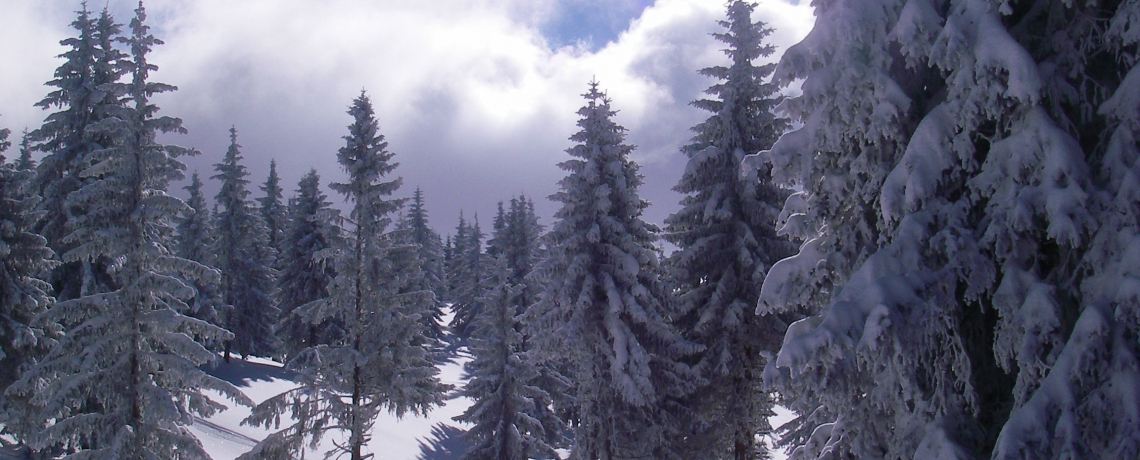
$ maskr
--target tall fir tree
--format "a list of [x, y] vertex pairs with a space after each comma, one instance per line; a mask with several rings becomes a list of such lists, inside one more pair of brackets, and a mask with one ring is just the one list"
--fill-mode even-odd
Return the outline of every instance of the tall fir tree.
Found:
[[450, 387], [437, 381], [437, 371], [429, 356], [430, 342], [419, 319], [430, 312], [424, 291], [408, 291], [415, 279], [409, 276], [407, 259], [416, 257], [413, 247], [399, 244], [398, 237], [387, 230], [402, 202], [391, 197], [403, 180], [387, 178], [397, 166], [379, 129], [369, 97], [362, 93], [348, 109], [353, 119], [345, 145], [338, 153], [338, 160], [348, 173], [348, 182], [332, 184], [333, 189], [345, 195], [352, 204], [345, 244], [322, 252], [335, 266], [336, 276], [329, 286], [330, 297], [301, 306], [299, 314], [312, 325], [334, 317], [345, 324], [345, 336], [333, 344], [319, 345], [304, 350], [287, 365], [297, 372], [301, 387], [271, 398], [259, 405], [243, 423], [270, 426], [287, 410], [294, 415], [294, 424], [268, 437], [243, 458], [281, 458], [304, 450], [307, 439], [314, 443], [332, 429], [344, 429], [348, 439], [327, 455], [348, 454], [352, 460], [371, 457], [365, 452], [377, 414], [384, 408], [400, 417], [410, 412], [422, 414], [442, 402], [443, 393]]
[[[544, 425], [543, 414], [549, 414], [545, 407], [551, 399], [550, 395], [537, 385], [541, 375], [531, 356], [527, 354], [519, 302], [524, 286], [510, 283], [505, 257], [492, 258], [495, 286], [486, 292], [481, 302], [484, 307], [473, 322], [469, 348], [474, 358], [464, 367], [470, 378], [461, 393], [475, 401], [466, 411], [454, 419], [474, 425], [465, 435], [471, 445], [461, 458], [468, 460], [525, 460], [531, 458], [557, 458], [558, 454], [547, 440], [553, 437]], [[555, 422], [553, 435], [560, 435], [561, 427]]]
[[[47, 116], [42, 126], [30, 134], [36, 149], [47, 153], [37, 168], [35, 186], [42, 198], [39, 208], [46, 213], [36, 228], [47, 239], [49, 247], [60, 256], [74, 248], [77, 243], [65, 241], [76, 219], [88, 211], [69, 201], [69, 196], [93, 179], [80, 175], [93, 162], [87, 157], [91, 152], [112, 146], [114, 133], [107, 131], [111, 125], [100, 122], [112, 117], [124, 107], [123, 94], [108, 90], [124, 73], [117, 64], [126, 56], [113, 45], [120, 37], [120, 25], [115, 23], [106, 9], [95, 19], [84, 3], [72, 25], [78, 35], [59, 42], [68, 49], [60, 57], [64, 60], [47, 85], [56, 88], [35, 105], [46, 110], [56, 107], [60, 110]], [[70, 299], [115, 288], [106, 273], [112, 260], [96, 260], [59, 264], [50, 277], [56, 294], [61, 299]]]
[[336, 224], [340, 219], [339, 212], [333, 207], [320, 187], [320, 180], [315, 170], [311, 170], [299, 183], [296, 195], [289, 203], [290, 227], [284, 236], [283, 249], [280, 255], [281, 272], [278, 278], [278, 294], [282, 320], [277, 327], [277, 336], [281, 339], [285, 356], [290, 359], [306, 348], [333, 343], [344, 334], [344, 324], [332, 319], [316, 324], [310, 324], [295, 312], [300, 306], [329, 297], [328, 288], [336, 273], [332, 261], [319, 257], [321, 251], [338, 246], [341, 239], [341, 230]]
[[492, 232], [490, 238], [486, 241], [487, 247], [486, 252], [489, 257], [493, 259], [499, 259], [507, 244], [506, 236], [507, 214], [502, 200], [497, 203], [497, 209], [496, 214], [492, 222]]
[[[177, 225], [176, 240], [176, 252], [179, 257], [210, 267], [216, 266], [217, 260], [213, 252], [215, 243], [211, 218], [202, 189], [203, 184], [198, 173], [194, 172], [188, 185], [183, 188], [188, 191], [187, 207], [183, 210]], [[188, 302], [190, 316], [221, 326], [227, 310], [221, 301], [221, 297], [216, 282], [201, 283], [194, 280], [186, 280], [196, 291], [195, 297]], [[213, 349], [218, 344], [210, 344]]]
[[484, 235], [478, 222], [478, 216], [474, 215], [473, 223], [467, 226], [461, 218], [460, 227], [457, 231], [457, 238], [462, 237], [464, 241], [461, 247], [457, 247], [455, 263], [457, 267], [455, 271], [452, 309], [454, 313], [450, 326], [453, 332], [462, 338], [469, 336], [469, 328], [479, 313], [484, 293], [490, 288], [490, 278], [487, 272], [491, 262], [483, 248]]
[[443, 269], [441, 274], [444, 287], [444, 294], [442, 298], [445, 302], [452, 300], [451, 288], [452, 284], [451, 279], [451, 271], [453, 264], [453, 257], [454, 251], [451, 234], [450, 234], [445, 237], [445, 240], [443, 246], [443, 260], [442, 267]]
[[459, 219], [455, 231], [454, 238], [450, 234], [448, 248], [451, 255], [446, 268], [448, 283], [449, 299], [454, 303], [456, 299], [460, 279], [465, 277], [465, 267], [463, 255], [466, 251], [468, 239], [467, 235], [468, 231], [468, 225], [462, 211], [460, 211]]
[[[25, 128], [21, 136], [20, 149], [19, 155], [14, 164], [14, 168], [19, 171], [35, 171], [37, 164], [32, 157], [33, 145], [32, 147], [30, 134], [26, 128]], [[34, 179], [34, 175], [27, 180], [30, 182]]]
[[271, 356], [276, 350], [277, 342], [272, 331], [279, 318], [279, 311], [273, 299], [275, 284], [275, 272], [271, 266], [273, 254], [268, 244], [268, 233], [265, 223], [255, 211], [249, 198], [247, 170], [241, 162], [240, 146], [237, 142], [237, 130], [231, 126], [230, 134], [231, 143], [221, 163], [215, 164], [216, 175], [211, 178], [222, 181], [214, 202], [221, 208], [215, 214], [216, 237], [214, 254], [217, 258], [217, 267], [221, 272], [221, 290], [223, 302], [230, 308], [225, 321], [226, 327], [235, 337], [225, 344], [225, 358], [228, 363], [233, 348], [242, 356]]
[[916, 0], [904, 2], [864, 1], [817, 7], [816, 29], [784, 55], [773, 76], [783, 84], [804, 78], [804, 93], [784, 105], [803, 127], [784, 136], [755, 160], [771, 162], [776, 179], [803, 189], [785, 205], [783, 231], [808, 237], [797, 255], [773, 265], [760, 293], [759, 312], [770, 314], [803, 307], [814, 315], [791, 325], [780, 350], [767, 365], [764, 376], [800, 415], [784, 438], [793, 446], [793, 458], [1128, 458], [1140, 455], [1139, 345], [1140, 309], [1134, 285], [1137, 228], [1137, 103], [1140, 99], [1134, 27], [1140, 8], [1135, 2], [1092, 3], [1035, 1], [998, 3], [953, 0], [934, 4]]
[[561, 444], [564, 423], [552, 412], [553, 396], [541, 387], [546, 381], [541, 364], [530, 351], [523, 312], [535, 299], [540, 289], [527, 284], [526, 276], [537, 261], [538, 236], [541, 231], [532, 207], [524, 197], [512, 198], [509, 215], [500, 202], [487, 248], [491, 284], [478, 303], [481, 308], [471, 325], [470, 350], [475, 359], [465, 367], [471, 378], [462, 392], [476, 402], [457, 419], [475, 425], [466, 436], [475, 446], [468, 450], [467, 459], [554, 457], [553, 447]]
[[276, 161], [271, 159], [269, 174], [264, 185], [259, 187], [266, 195], [257, 199], [260, 215], [266, 226], [267, 234], [267, 246], [273, 250], [275, 268], [280, 268], [280, 264], [277, 260], [277, 256], [281, 253], [285, 238], [284, 234], [289, 227], [287, 210], [279, 177], [277, 173]]
[[552, 253], [542, 266], [548, 284], [540, 300], [530, 307], [539, 331], [533, 335], [547, 357], [567, 357], [571, 364], [569, 379], [573, 382], [575, 420], [569, 421], [574, 430], [572, 459], [676, 458], [669, 439], [681, 430], [662, 405], [689, 392], [699, 376], [680, 360], [701, 349], [681, 337], [669, 322], [674, 312], [659, 271], [655, 227], [640, 218], [648, 203], [636, 194], [642, 180], [629, 156], [634, 147], [624, 144], [625, 129], [614, 122], [609, 100], [592, 81], [577, 125], [582, 129], [570, 138], [577, 144], [566, 151], [573, 158], [558, 165], [569, 174], [559, 182], [561, 190], [550, 198], [562, 204], [547, 243]]
[[420, 245], [420, 256], [424, 263], [424, 271], [432, 290], [442, 299], [446, 292], [443, 273], [443, 243], [440, 235], [431, 228], [429, 224], [424, 194], [421, 188], [417, 187], [413, 194], [408, 211], [407, 218], [412, 229], [412, 238], [415, 243]]
[[10, 145], [8, 129], [0, 129], [0, 245], [0, 309], [0, 427], [0, 434], [13, 435], [18, 442], [25, 442], [35, 431], [35, 426], [30, 424], [26, 398], [8, 399], [3, 393], [37, 357], [42, 356], [55, 339], [53, 331], [33, 325], [33, 319], [52, 305], [51, 285], [39, 277], [54, 266], [53, 253], [46, 245], [46, 240], [31, 230], [42, 214], [35, 210], [39, 198], [25, 187], [35, 172], [20, 169], [6, 162], [2, 154]]
[[751, 19], [755, 4], [735, 0], [727, 5], [726, 19], [717, 22], [726, 30], [712, 35], [727, 46], [724, 51], [732, 63], [700, 70], [700, 74], [720, 80], [705, 92], [714, 98], [694, 101], [692, 105], [713, 114], [691, 130], [696, 134], [682, 150], [690, 159], [675, 191], [685, 194], [681, 209], [667, 218], [665, 238], [679, 248], [667, 261], [685, 316], [682, 320], [687, 337], [706, 346], [695, 365], [707, 382], [685, 404], [696, 417], [694, 435], [685, 441], [691, 456], [744, 460], [762, 457], [763, 446], [756, 441], [771, 430], [766, 420], [772, 413], [772, 400], [760, 377], [764, 364], [760, 351], [778, 349], [787, 325], [776, 317], [758, 318], [754, 311], [765, 274], [774, 263], [793, 254], [796, 248], [787, 237], [776, 235], [776, 225], [782, 205], [791, 193], [772, 184], [769, 170], [741, 171], [744, 155], [769, 149], [789, 123], [771, 113], [778, 99], [777, 85], [765, 81], [776, 65], [754, 65], [754, 60], [772, 55], [774, 47], [763, 42], [773, 30]]
[[423, 275], [425, 284], [424, 288], [431, 291], [436, 297], [431, 317], [424, 319], [431, 336], [437, 339], [442, 339], [443, 332], [438, 320], [442, 317], [444, 307], [443, 300], [447, 290], [444, 280], [443, 253], [442, 241], [438, 233], [431, 229], [428, 222], [428, 218], [423, 191], [418, 186], [414, 192], [408, 208], [406, 219], [410, 241], [418, 247], [418, 258], [421, 262]]
[[36, 319], [46, 324], [62, 324], [66, 333], [43, 360], [8, 391], [27, 398], [40, 410], [38, 421], [43, 426], [35, 441], [39, 446], [64, 445], [70, 453], [63, 458], [114, 459], [209, 459], [198, 439], [186, 428], [193, 415], [207, 417], [224, 407], [203, 394], [204, 390], [216, 391], [234, 400], [248, 404], [248, 398], [230, 384], [204, 373], [198, 367], [216, 357], [191, 337], [227, 337], [227, 331], [181, 314], [194, 290], [179, 280], [183, 277], [206, 279], [218, 276], [212, 269], [174, 255], [167, 245], [173, 233], [173, 222], [185, 204], [164, 192], [170, 181], [182, 178], [183, 165], [176, 159], [188, 150], [155, 142], [159, 133], [184, 133], [179, 119], [156, 115], [159, 109], [149, 101], [153, 95], [174, 90], [172, 86], [149, 81], [149, 74], [158, 68], [146, 60], [153, 46], [163, 43], [150, 34], [141, 2], [130, 25], [129, 57], [116, 62], [130, 78], [130, 83], [109, 83], [100, 90], [124, 95], [129, 104], [100, 122], [113, 136], [99, 149], [87, 152], [87, 165], [79, 175], [92, 179], [68, 197], [69, 204], [89, 210], [68, 225], [72, 230], [64, 240], [75, 246], [62, 256], [65, 262], [116, 259], [115, 270], [108, 274], [117, 288], [57, 303]]

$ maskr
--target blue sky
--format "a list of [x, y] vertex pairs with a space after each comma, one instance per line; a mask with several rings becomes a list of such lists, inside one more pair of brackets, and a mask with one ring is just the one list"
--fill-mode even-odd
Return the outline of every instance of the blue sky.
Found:
[[628, 29], [631, 22], [641, 15], [644, 10], [654, 3], [649, 0], [564, 0], [556, 3], [554, 14], [538, 28], [553, 47], [572, 46], [580, 46], [591, 51], [596, 51], [607, 44], [617, 40], [620, 33]]
[[[724, 14], [722, 0], [461, 0], [428, 3], [418, 0], [149, 0], [146, 4], [155, 33], [167, 43], [154, 50], [151, 61], [160, 67], [153, 79], [178, 86], [180, 90], [157, 99], [164, 114], [182, 118], [190, 134], [170, 139], [203, 152], [185, 162], [208, 178], [227, 147], [229, 126], [236, 125], [253, 185], [264, 181], [270, 160], [276, 159], [288, 195], [309, 168], [317, 168], [325, 185], [343, 175], [334, 158], [349, 119], [344, 110], [361, 89], [368, 90], [406, 186], [400, 192], [408, 196], [417, 185], [424, 189], [433, 226], [445, 234], [453, 229], [460, 211], [488, 223], [497, 203], [521, 192], [533, 197], [545, 225], [556, 208], [548, 199], [564, 174], [556, 165], [565, 159], [587, 82], [596, 77], [609, 93], [645, 177], [642, 195], [654, 203], [646, 212], [646, 219], [659, 223], [676, 208], [680, 196], [670, 190], [684, 169], [685, 159], [677, 150], [689, 139], [688, 129], [708, 115], [687, 105], [713, 82], [695, 72], [700, 68], [725, 62], [721, 44], [709, 37]], [[50, 90], [42, 84], [50, 80], [79, 1], [0, 1], [0, 16], [7, 20], [0, 32], [0, 125], [16, 131], [37, 127], [48, 113], [32, 106]], [[759, 5], [754, 18], [778, 26], [770, 39], [780, 52], [806, 35], [813, 21], [809, 6], [769, 0]], [[127, 21], [135, 0], [91, 1], [96, 9], [106, 3], [119, 21]]]

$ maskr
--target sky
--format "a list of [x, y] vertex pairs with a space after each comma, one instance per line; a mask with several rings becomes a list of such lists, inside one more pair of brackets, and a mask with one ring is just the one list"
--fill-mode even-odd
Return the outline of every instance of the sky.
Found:
[[[548, 199], [565, 173], [556, 164], [566, 159], [587, 84], [595, 78], [610, 97], [645, 178], [640, 195], [651, 202], [644, 219], [659, 224], [678, 207], [681, 196], [671, 190], [683, 173], [686, 157], [678, 150], [691, 136], [689, 129], [709, 115], [688, 105], [714, 81], [696, 73], [700, 68], [727, 63], [722, 44], [708, 34], [720, 31], [725, 6], [722, 0], [484, 0], [151, 0], [145, 3], [153, 33], [166, 43], [153, 51], [150, 61], [160, 67], [151, 80], [176, 85], [179, 91], [155, 97], [162, 114], [181, 118], [190, 134], [165, 139], [202, 152], [183, 161], [206, 180], [207, 194], [216, 194], [217, 182], [207, 180], [229, 144], [229, 127], [236, 127], [252, 186], [264, 183], [271, 159], [276, 159], [287, 198], [303, 175], [315, 167], [324, 184], [344, 179], [335, 155], [351, 122], [346, 108], [362, 90], [368, 92], [404, 183], [398, 195], [409, 196], [417, 186], [424, 190], [430, 223], [443, 235], [453, 233], [461, 210], [469, 221], [475, 214], [487, 232], [497, 204], [521, 193], [533, 198], [542, 223], [549, 226], [557, 205]], [[51, 90], [45, 85], [61, 62], [59, 41], [75, 34], [69, 25], [81, 3], [73, 0], [0, 0], [0, 16], [6, 19], [0, 35], [0, 127], [11, 128], [16, 143], [23, 128], [36, 129], [50, 112], [32, 106]], [[772, 61], [807, 34], [814, 21], [808, 1], [764, 0], [752, 16], [776, 29], [767, 39], [778, 51], [760, 62]], [[126, 0], [90, 0], [89, 9], [109, 8], [119, 22], [127, 23], [137, 2]], [[340, 204], [342, 197], [329, 192], [331, 200]]]

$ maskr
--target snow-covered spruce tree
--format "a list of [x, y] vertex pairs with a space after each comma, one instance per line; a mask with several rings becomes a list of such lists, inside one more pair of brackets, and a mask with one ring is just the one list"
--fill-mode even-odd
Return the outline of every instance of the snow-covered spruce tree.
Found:
[[259, 206], [259, 212], [266, 226], [267, 240], [268, 247], [273, 250], [274, 258], [274, 267], [280, 269], [280, 265], [277, 261], [277, 256], [282, 250], [285, 238], [284, 234], [289, 227], [289, 224], [286, 205], [283, 201], [283, 190], [280, 184], [280, 179], [276, 170], [276, 161], [271, 159], [269, 174], [265, 183], [260, 188], [266, 195], [257, 199]]
[[[521, 284], [525, 282], [527, 276], [531, 273], [542, 258], [543, 250], [540, 239], [544, 229], [539, 223], [537, 215], [534, 210], [533, 202], [523, 195], [510, 199], [509, 211], [506, 215], [504, 244], [502, 251], [510, 281], [516, 284]], [[533, 303], [541, 289], [535, 290], [536, 286], [531, 286], [524, 292], [523, 307]]]
[[290, 359], [306, 348], [334, 342], [343, 335], [343, 324], [331, 319], [318, 324], [310, 324], [294, 313], [298, 307], [328, 297], [328, 288], [335, 275], [332, 261], [318, 257], [319, 252], [338, 245], [341, 237], [340, 227], [335, 224], [340, 220], [339, 212], [334, 208], [320, 188], [319, 177], [314, 168], [299, 181], [297, 193], [289, 202], [289, 216], [290, 227], [284, 235], [283, 249], [279, 257], [281, 269], [278, 279], [278, 292], [281, 321], [275, 330], [282, 343], [282, 352]]
[[439, 320], [442, 315], [443, 304], [436, 296], [431, 287], [424, 268], [425, 263], [421, 257], [421, 246], [414, 241], [414, 230], [409, 219], [402, 212], [389, 235], [394, 245], [390, 250], [390, 258], [393, 262], [392, 273], [400, 273], [401, 279], [398, 294], [407, 296], [409, 301], [423, 302], [424, 313], [419, 319], [423, 327], [425, 335], [429, 338], [435, 355], [442, 353], [444, 332]]
[[[533, 404], [530, 414], [541, 426], [545, 444], [560, 447], [566, 442], [563, 433], [565, 426], [560, 417], [553, 411], [555, 407], [568, 406], [560, 400], [569, 398], [567, 383], [561, 373], [551, 368], [552, 362], [542, 361], [532, 349], [532, 341], [529, 335], [535, 332], [526, 326], [526, 308], [537, 300], [543, 289], [543, 284], [529, 277], [541, 259], [543, 253], [540, 238], [543, 230], [534, 211], [533, 202], [522, 195], [511, 198], [508, 211], [500, 204], [495, 220], [495, 232], [488, 241], [487, 254], [495, 254], [490, 290], [502, 288], [501, 284], [506, 283], [515, 292], [510, 297], [514, 315], [522, 315], [517, 319], [522, 341], [517, 347], [528, 367], [533, 367], [537, 374], [526, 379], [526, 385], [548, 388], [542, 393], [532, 394]], [[557, 403], [552, 394], [560, 396]], [[496, 274], [496, 270], [503, 270], [502, 274]], [[493, 316], [495, 306], [490, 306]]]
[[33, 147], [31, 144], [30, 132], [25, 128], [22, 134], [20, 145], [20, 150], [19, 155], [14, 163], [14, 168], [19, 171], [34, 171], [36, 168], [36, 163], [32, 156]]
[[999, 4], [964, 0], [911, 2], [847, 1], [819, 8], [814, 32], [786, 53], [774, 75], [782, 83], [804, 77], [804, 94], [784, 105], [805, 127], [785, 136], [756, 160], [771, 160], [777, 178], [804, 188], [786, 204], [784, 232], [809, 237], [797, 256], [775, 264], [763, 286], [758, 310], [764, 314], [808, 307], [815, 315], [790, 326], [781, 349], [763, 374], [801, 415], [788, 436], [795, 458], [875, 457], [880, 458], [1129, 458], [1140, 446], [1137, 350], [1136, 304], [1134, 261], [1136, 146], [1135, 24], [1140, 13], [1134, 3], [1091, 4], [1038, 1]]
[[787, 237], [777, 236], [775, 228], [780, 209], [790, 193], [773, 185], [768, 169], [741, 174], [743, 156], [770, 148], [789, 123], [772, 115], [779, 87], [766, 81], [775, 64], [755, 66], [753, 60], [773, 54], [774, 48], [763, 41], [773, 30], [750, 18], [755, 4], [735, 0], [727, 5], [727, 19], [719, 22], [726, 30], [713, 36], [725, 44], [731, 65], [706, 68], [699, 73], [720, 80], [705, 92], [714, 98], [697, 100], [691, 104], [713, 114], [695, 127], [692, 142], [681, 149], [690, 160], [675, 190], [686, 195], [681, 201], [682, 209], [667, 218], [665, 238], [679, 247], [667, 262], [685, 315], [680, 324], [688, 338], [707, 347], [695, 365], [708, 382], [684, 404], [696, 415], [695, 432], [685, 443], [690, 457], [752, 459], [762, 454], [756, 439], [770, 431], [771, 397], [763, 388], [761, 351], [778, 349], [787, 325], [775, 317], [758, 318], [754, 312], [764, 274], [774, 263], [795, 253], [795, 247]]
[[345, 242], [320, 254], [333, 262], [337, 274], [328, 290], [331, 296], [299, 307], [298, 312], [309, 324], [319, 324], [327, 319], [336, 319], [345, 325], [345, 335], [334, 343], [309, 347], [287, 364], [298, 373], [300, 387], [269, 399], [257, 407], [243, 423], [277, 427], [282, 413], [291, 412], [293, 424], [270, 436], [242, 458], [280, 458], [281, 453], [296, 454], [304, 449], [307, 441], [314, 445], [331, 430], [343, 430], [346, 436], [329, 455], [348, 454], [352, 460], [370, 457], [364, 453], [376, 415], [384, 408], [400, 417], [410, 412], [424, 414], [430, 407], [440, 404], [449, 386], [440, 383], [429, 355], [429, 338], [425, 336], [420, 318], [430, 313], [422, 292], [407, 293], [408, 275], [395, 268], [408, 266], [397, 258], [416, 255], [413, 247], [403, 251], [387, 229], [403, 200], [390, 198], [402, 182], [400, 178], [385, 180], [397, 166], [379, 129], [369, 97], [362, 93], [348, 109], [353, 121], [337, 158], [348, 174], [348, 182], [332, 184], [333, 189], [345, 195], [352, 205]]
[[[506, 225], [507, 217], [503, 201], [497, 202], [497, 209], [496, 214], [492, 221], [492, 229], [490, 237], [486, 241], [486, 253], [490, 259], [501, 259], [501, 255], [506, 244]], [[498, 277], [498, 273], [491, 275], [494, 277]]]
[[236, 128], [230, 127], [231, 143], [221, 163], [214, 164], [217, 174], [211, 177], [222, 182], [214, 202], [220, 208], [215, 217], [216, 236], [214, 253], [221, 273], [220, 288], [223, 302], [229, 306], [224, 325], [234, 334], [234, 338], [225, 344], [225, 360], [229, 362], [231, 350], [235, 349], [241, 356], [272, 356], [278, 343], [272, 331], [279, 318], [279, 310], [273, 300], [275, 285], [275, 272], [271, 266], [273, 254], [268, 242], [266, 225], [254, 209], [248, 195], [248, 171], [242, 163]]
[[[87, 157], [91, 152], [111, 146], [113, 136], [100, 121], [113, 116], [124, 107], [123, 95], [108, 89], [124, 75], [117, 63], [127, 57], [113, 45], [120, 37], [120, 25], [115, 23], [105, 8], [97, 19], [93, 17], [84, 4], [72, 26], [78, 35], [59, 42], [68, 49], [60, 56], [64, 61], [46, 85], [56, 89], [35, 105], [45, 110], [55, 108], [59, 110], [47, 116], [42, 126], [30, 134], [36, 149], [47, 153], [36, 170], [35, 188], [42, 198], [39, 207], [45, 214], [35, 230], [48, 239], [48, 245], [59, 256], [74, 248], [75, 244], [63, 241], [72, 229], [72, 221], [88, 211], [69, 204], [69, 195], [92, 179], [82, 177], [80, 173], [92, 163]], [[111, 260], [98, 260], [59, 264], [49, 278], [59, 299], [70, 299], [115, 288], [106, 275]]]
[[475, 403], [455, 419], [474, 425], [465, 435], [471, 445], [462, 458], [470, 460], [525, 460], [531, 458], [557, 458], [557, 454], [546, 440], [550, 437], [544, 426], [542, 417], [551, 398], [547, 392], [536, 385], [542, 375], [527, 352], [519, 306], [524, 285], [510, 283], [505, 257], [491, 259], [496, 285], [485, 293], [481, 303], [483, 308], [473, 322], [469, 348], [475, 358], [464, 367], [470, 378], [461, 392]]
[[221, 338], [230, 335], [225, 330], [178, 313], [188, 308], [183, 301], [194, 293], [180, 278], [216, 279], [216, 271], [175, 255], [166, 245], [174, 232], [173, 222], [185, 204], [164, 192], [169, 182], [181, 178], [184, 167], [177, 158], [188, 150], [155, 142], [159, 133], [184, 132], [179, 119], [156, 115], [158, 108], [149, 101], [152, 95], [173, 90], [172, 86], [149, 81], [149, 74], [157, 68], [146, 60], [150, 49], [161, 42], [150, 35], [141, 3], [130, 25], [129, 57], [119, 62], [131, 82], [106, 86], [103, 90], [125, 95], [129, 104], [101, 121], [106, 132], [114, 133], [113, 143], [87, 153], [90, 163], [79, 174], [91, 180], [69, 196], [69, 203], [89, 210], [70, 224], [72, 231], [64, 240], [75, 245], [62, 259], [69, 262], [107, 258], [117, 261], [109, 274], [118, 288], [57, 303], [36, 319], [38, 323], [64, 325], [65, 334], [47, 355], [7, 392], [29, 398], [39, 409], [43, 429], [34, 440], [40, 446], [61, 445], [72, 453], [64, 458], [105, 459], [209, 459], [198, 440], [185, 427], [193, 415], [208, 416], [225, 407], [201, 393], [211, 389], [247, 405], [249, 400], [232, 385], [203, 373], [198, 367], [216, 357], [191, 337]]
[[407, 218], [412, 229], [412, 240], [421, 246], [420, 257], [424, 262], [424, 271], [432, 290], [436, 293], [438, 298], [443, 299], [446, 293], [446, 286], [444, 282], [444, 270], [443, 243], [440, 235], [429, 226], [424, 194], [418, 186], [413, 194], [408, 210]]
[[[215, 242], [210, 214], [202, 190], [202, 183], [197, 172], [193, 172], [189, 185], [183, 187], [189, 194], [186, 207], [178, 220], [176, 237], [177, 247], [176, 253], [180, 257], [212, 268], [217, 264], [213, 251]], [[185, 281], [196, 290], [194, 298], [187, 302], [190, 308], [186, 313], [193, 317], [218, 325], [222, 324], [224, 308], [216, 282], [201, 283], [191, 279]], [[215, 344], [209, 344], [212, 349]]]
[[567, 151], [573, 158], [558, 165], [569, 173], [560, 183], [561, 190], [550, 198], [562, 204], [547, 243], [552, 254], [541, 267], [548, 281], [541, 299], [531, 306], [530, 316], [537, 319], [538, 332], [531, 337], [539, 342], [546, 356], [570, 359], [576, 419], [569, 422], [574, 428], [572, 459], [676, 458], [669, 439], [681, 427], [673, 425], [662, 405], [689, 392], [699, 376], [679, 360], [701, 349], [681, 337], [670, 324], [674, 308], [660, 279], [657, 252], [654, 246], [656, 228], [639, 217], [648, 203], [635, 192], [641, 181], [636, 164], [627, 157], [634, 147], [623, 143], [625, 129], [614, 122], [609, 100], [592, 81], [577, 125], [582, 129], [570, 139], [578, 144]]
[[433, 338], [442, 339], [443, 331], [439, 324], [439, 319], [443, 313], [443, 299], [446, 292], [443, 271], [443, 249], [440, 235], [430, 228], [422, 190], [418, 186], [413, 194], [405, 221], [410, 242], [418, 246], [417, 257], [420, 261], [424, 284], [422, 288], [430, 291], [436, 296], [430, 317], [424, 317], [425, 325]]
[[[21, 443], [34, 433], [34, 427], [29, 425], [26, 410], [26, 400], [8, 401], [3, 392], [37, 356], [41, 356], [52, 342], [52, 337], [45, 337], [44, 329], [31, 326], [33, 318], [48, 308], [54, 299], [50, 295], [51, 285], [38, 277], [54, 266], [53, 255], [44, 238], [31, 230], [41, 213], [34, 211], [39, 198], [28, 192], [26, 185], [34, 173], [27, 170], [20, 170], [5, 161], [4, 156], [0, 155], [0, 338], [0, 428], [0, 434], [11, 434]], [[10, 146], [8, 129], [0, 129], [0, 154]]]
[[450, 273], [452, 265], [454, 248], [453, 247], [451, 235], [449, 233], [445, 238], [442, 251], [443, 255], [442, 268], [442, 280], [444, 284], [444, 289], [445, 295], [441, 298], [450, 302], [451, 298], [450, 286], [451, 288]]
[[478, 315], [484, 293], [491, 288], [490, 281], [487, 271], [490, 265], [489, 257], [483, 248], [484, 235], [480, 227], [476, 214], [472, 224], [466, 226], [463, 233], [464, 241], [462, 246], [456, 246], [463, 251], [455, 253], [457, 268], [454, 281], [455, 285], [453, 292], [453, 306], [454, 316], [449, 326], [456, 335], [464, 338], [469, 335], [469, 327]]
[[463, 256], [466, 252], [468, 227], [462, 211], [460, 211], [459, 219], [454, 237], [448, 236], [449, 242], [447, 249], [451, 256], [447, 259], [448, 263], [444, 266], [447, 273], [449, 300], [454, 302], [456, 294], [458, 290], [459, 280], [465, 277], [464, 269]]

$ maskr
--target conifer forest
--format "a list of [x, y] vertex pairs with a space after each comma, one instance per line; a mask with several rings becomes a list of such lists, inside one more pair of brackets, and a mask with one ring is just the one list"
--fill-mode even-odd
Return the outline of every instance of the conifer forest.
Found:
[[[756, 19], [756, 2], [727, 0], [716, 23], [717, 65], [687, 71], [713, 83], [687, 108], [702, 117], [673, 152], [686, 162], [672, 190], [680, 197], [676, 211], [654, 224], [629, 129], [620, 124], [623, 94], [601, 78], [580, 82], [575, 125], [557, 164], [562, 175], [551, 196], [512, 195], [489, 200], [495, 214], [460, 213], [454, 229], [429, 221], [430, 200], [450, 200], [446, 193], [407, 183], [401, 173], [401, 139], [387, 134], [373, 87], [344, 102], [338, 150], [314, 153], [313, 162], [335, 162], [341, 174], [297, 173], [269, 153], [243, 148], [242, 125], [228, 122], [228, 149], [211, 151], [179, 146], [184, 121], [156, 105], [181, 82], [166, 83], [151, 53], [165, 45], [140, 1], [129, 18], [78, 1], [38, 106], [45, 118], [39, 127], [0, 126], [0, 459], [219, 459], [198, 427], [222, 424], [224, 410], [244, 408], [230, 429], [256, 430], [238, 459], [390, 459], [380, 427], [438, 414], [441, 407], [469, 401], [441, 423], [463, 447], [424, 460], [573, 460], [1140, 459], [1140, 0], [814, 0], [814, 25], [798, 43], [780, 50], [769, 41], [780, 26]], [[257, 361], [287, 384], [262, 395], [222, 371]], [[208, 159], [213, 169], [194, 172], [184, 163], [191, 157]], [[248, 165], [265, 159], [268, 177], [253, 177]], [[446, 380], [440, 370], [449, 365], [463, 370], [461, 380]]]

